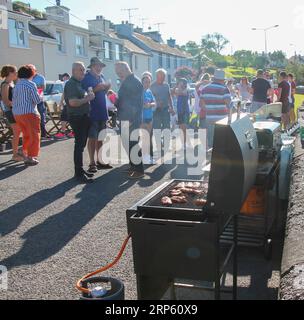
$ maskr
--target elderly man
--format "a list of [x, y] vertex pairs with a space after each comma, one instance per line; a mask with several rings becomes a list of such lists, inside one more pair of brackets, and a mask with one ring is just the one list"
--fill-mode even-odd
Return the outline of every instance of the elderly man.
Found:
[[201, 93], [200, 102], [200, 107], [205, 110], [206, 114], [206, 122], [208, 143], [208, 147], [211, 148], [213, 147], [214, 130], [215, 123], [221, 120], [226, 117], [229, 113], [229, 109], [231, 102], [231, 94], [228, 88], [225, 84], [225, 72], [219, 69], [215, 71], [215, 72], [213, 81], [208, 85], [202, 89]]
[[165, 82], [167, 74], [166, 70], [162, 69], [156, 70], [156, 80], [151, 86], [151, 90], [156, 100], [157, 108], [154, 115], [154, 129], [170, 129], [170, 113], [174, 113], [172, 98], [169, 84]]
[[90, 101], [95, 100], [95, 94], [92, 92], [87, 93], [82, 87], [81, 82], [84, 78], [85, 74], [85, 65], [81, 62], [74, 62], [72, 69], [72, 77], [66, 84], [64, 90], [64, 95], [67, 108], [69, 121], [75, 135], [74, 157], [75, 177], [79, 183], [90, 183], [94, 181], [88, 178], [93, 178], [93, 174], [88, 173], [83, 170], [83, 152], [87, 143], [88, 133], [90, 126], [90, 120], [89, 116], [90, 108]]
[[[156, 110], [153, 116], [153, 129], [163, 130], [166, 129], [170, 129], [170, 114], [174, 115], [175, 114], [173, 106], [173, 102], [170, 88], [169, 83], [165, 82], [167, 74], [166, 70], [162, 69], [158, 69], [156, 72], [156, 80], [151, 86], [151, 90], [155, 98], [156, 102]], [[161, 137], [156, 137], [157, 144], [161, 141]], [[158, 152], [161, 152], [161, 145], [157, 145]]]
[[[129, 129], [129, 136], [127, 137], [122, 136], [122, 140], [125, 148], [129, 155], [130, 166], [128, 176], [131, 179], [139, 179], [144, 177], [144, 170], [142, 160], [142, 152], [139, 146], [139, 139], [131, 141], [130, 136], [133, 131], [139, 129], [142, 121], [143, 101], [143, 96], [144, 90], [141, 82], [132, 72], [128, 64], [124, 62], [118, 62], [115, 66], [116, 72], [121, 81], [121, 85], [118, 94], [118, 99], [117, 103], [119, 120], [121, 121], [121, 134], [122, 132], [122, 127]], [[137, 146], [139, 150], [138, 154], [139, 162], [132, 158], [131, 150], [136, 148]], [[129, 147], [126, 146], [128, 141]]]
[[[108, 112], [106, 104], [106, 95], [112, 84], [106, 82], [105, 78], [102, 73], [103, 68], [107, 66], [101, 61], [96, 57], [91, 59], [91, 62], [88, 68], [89, 70], [82, 81], [82, 87], [87, 91], [91, 87], [95, 95], [95, 99], [89, 104], [91, 105], [90, 116], [91, 123], [89, 131], [88, 150], [89, 151], [90, 163], [88, 172], [95, 173], [99, 170], [108, 169], [114, 168], [111, 165], [103, 163], [103, 162], [99, 157], [99, 153], [103, 145], [103, 141], [99, 141], [99, 135], [102, 130], [106, 129], [106, 125], [108, 120]], [[96, 163], [95, 160], [95, 153], [96, 155]]]

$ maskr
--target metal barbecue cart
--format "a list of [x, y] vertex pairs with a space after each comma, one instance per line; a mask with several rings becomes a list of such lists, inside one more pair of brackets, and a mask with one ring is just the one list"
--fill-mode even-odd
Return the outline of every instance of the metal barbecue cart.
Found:
[[[259, 145], [259, 159], [256, 177], [254, 185], [247, 198], [244, 205], [240, 211], [238, 222], [238, 242], [239, 246], [250, 247], [255, 247], [262, 248], [266, 259], [271, 259], [272, 255], [272, 247], [274, 230], [277, 226], [278, 216], [280, 211], [279, 194], [280, 158], [280, 150], [282, 146], [280, 124], [273, 121], [260, 121], [253, 124], [256, 131]], [[222, 239], [231, 242], [233, 238], [234, 231], [232, 223], [223, 234]]]
[[[244, 115], [233, 115], [231, 123], [228, 118], [215, 125], [214, 140], [209, 178], [203, 182], [206, 186], [206, 205], [202, 208], [194, 207], [191, 200], [187, 204], [168, 207], [163, 207], [160, 200], [182, 181], [174, 180], [163, 185], [127, 211], [128, 231], [132, 237], [134, 267], [137, 278], [138, 299], [149, 300], [158, 300], [162, 298], [169, 288], [171, 288], [171, 298], [176, 299], [175, 287], [204, 290], [213, 290], [215, 299], [221, 299], [221, 279], [227, 270], [229, 262], [233, 262], [233, 299], [237, 299], [237, 246], [238, 214], [255, 180], [258, 161], [258, 144], [255, 130], [248, 116]], [[234, 232], [232, 241], [223, 241], [221, 238], [225, 231], [232, 223]], [[212, 283], [212, 287], [190, 285], [176, 280], [181, 279]]]

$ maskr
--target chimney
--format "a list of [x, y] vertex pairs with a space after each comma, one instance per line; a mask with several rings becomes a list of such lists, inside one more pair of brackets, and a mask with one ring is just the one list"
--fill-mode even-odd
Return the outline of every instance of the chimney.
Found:
[[105, 33], [108, 33], [110, 30], [111, 23], [109, 20], [103, 19], [105, 18], [101, 15], [97, 15], [95, 20], [88, 20], [88, 26], [90, 31], [97, 33], [101, 31]]
[[163, 42], [161, 35], [158, 31], [151, 31], [149, 32], [144, 32], [143, 34], [149, 37], [156, 42], [160, 43]]
[[70, 24], [70, 15], [69, 13], [70, 9], [61, 5], [61, 1], [60, 0], [56, 0], [56, 6], [52, 6], [45, 8], [46, 12], [47, 19], [50, 20], [54, 20], [62, 22], [68, 24]]
[[115, 31], [117, 32], [118, 36], [127, 37], [127, 38], [132, 37], [134, 30], [134, 26], [126, 21], [125, 24], [123, 21], [122, 24], [116, 25], [115, 26]]
[[167, 40], [168, 47], [169, 46], [173, 48], [177, 47], [176, 46], [176, 40], [171, 38]]
[[7, 8], [7, 10], [12, 11], [13, 9], [12, 1], [10, 0], [0, 0], [0, 6], [3, 6]]
[[134, 29], [134, 32], [142, 34], [143, 32], [143, 28], [137, 27]]

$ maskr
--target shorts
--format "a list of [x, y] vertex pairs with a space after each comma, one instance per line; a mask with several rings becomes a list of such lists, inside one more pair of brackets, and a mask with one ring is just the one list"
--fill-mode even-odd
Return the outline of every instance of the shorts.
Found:
[[9, 111], [5, 111], [4, 114], [10, 125], [11, 124], [16, 124], [16, 120], [15, 119], [12, 111], [10, 109]]
[[95, 139], [97, 140], [101, 131], [107, 128], [107, 122], [105, 121], [91, 121], [90, 127], [89, 130], [88, 137], [91, 139]]
[[154, 119], [143, 119], [143, 124], [151, 124], [153, 120]]
[[68, 122], [69, 121], [68, 118], [68, 114], [67, 107], [68, 106], [64, 105], [63, 110], [62, 109], [60, 120], [64, 122]]
[[289, 113], [291, 109], [291, 104], [289, 103], [283, 103], [282, 109], [282, 113], [285, 114]]
[[178, 116], [178, 125], [189, 124], [189, 113], [185, 112], [186, 113], [179, 113]]

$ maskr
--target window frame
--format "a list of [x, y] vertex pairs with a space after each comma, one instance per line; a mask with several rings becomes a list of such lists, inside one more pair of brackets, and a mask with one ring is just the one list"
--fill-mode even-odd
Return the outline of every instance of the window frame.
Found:
[[[8, 18], [8, 34], [9, 46], [12, 47], [24, 48], [28, 48], [28, 31], [26, 26], [26, 22], [13, 18]], [[21, 33], [22, 35], [23, 33], [23, 40], [21, 43], [22, 38], [20, 38]], [[13, 30], [12, 28], [12, 21], [14, 24]], [[13, 38], [14, 35], [14, 40]]]
[[[103, 42], [104, 54], [104, 58], [105, 60], [109, 60], [111, 61], [113, 60], [112, 49], [112, 42], [108, 41], [109, 40], [104, 40]], [[107, 49], [106, 45], [107, 43], [108, 47]], [[107, 54], [108, 52], [108, 56]]]
[[[86, 45], [85, 36], [80, 34], [75, 34], [75, 50], [76, 56], [85, 57], [86, 55]], [[83, 52], [78, 53], [78, 49], [81, 48], [77, 42], [77, 39], [82, 39], [82, 44]]]
[[[57, 48], [58, 52], [63, 53], [65, 53], [65, 49], [64, 38], [63, 31], [61, 30], [56, 30], [56, 34]], [[60, 38], [61, 42], [58, 41], [58, 39], [57, 35], [58, 35], [59, 33], [61, 40]], [[76, 40], [75, 38], [75, 42], [76, 44]], [[61, 49], [59, 48], [61, 45]]]
[[166, 67], [170, 69], [171, 67], [171, 57], [168, 53], [166, 56]]

